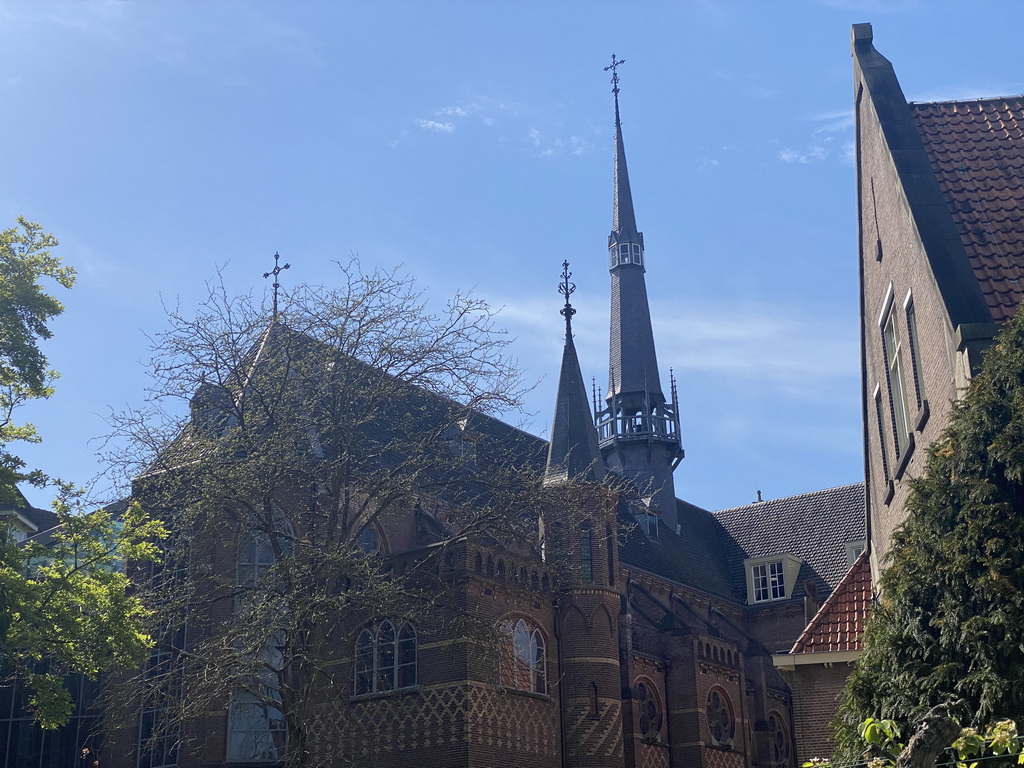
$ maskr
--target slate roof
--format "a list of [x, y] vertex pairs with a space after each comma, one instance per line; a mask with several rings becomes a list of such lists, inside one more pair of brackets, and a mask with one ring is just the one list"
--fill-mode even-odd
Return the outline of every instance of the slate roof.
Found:
[[794, 598], [803, 597], [803, 583], [814, 578], [820, 595], [827, 595], [837, 588], [847, 570], [849, 562], [845, 543], [865, 540], [864, 484], [858, 483], [716, 511], [713, 516], [723, 529], [727, 562], [735, 591], [740, 595], [746, 595], [745, 559], [790, 554], [804, 559], [792, 594]]
[[861, 651], [864, 622], [868, 615], [872, 601], [872, 588], [870, 562], [866, 550], [857, 559], [830, 597], [825, 602], [791, 649], [790, 653], [805, 653], [851, 651]]
[[971, 266], [995, 322], [1004, 322], [1014, 315], [1024, 293], [1024, 205], [1024, 96], [930, 103], [911, 103], [909, 107], [942, 191], [947, 201]]
[[[677, 518], [682, 534], [678, 535], [659, 520], [659, 539], [651, 539], [633, 525], [626, 535], [620, 551], [620, 560], [623, 564], [636, 567], [717, 596], [741, 602], [745, 587], [738, 591], [725, 556], [727, 536], [711, 512], [677, 498]], [[627, 511], [622, 517], [626, 523], [633, 523]]]
[[548, 453], [546, 474], [549, 478], [564, 477], [575, 480], [582, 479], [599, 482], [604, 474], [597, 434], [570, 326], [567, 322], [566, 342], [564, 348]]

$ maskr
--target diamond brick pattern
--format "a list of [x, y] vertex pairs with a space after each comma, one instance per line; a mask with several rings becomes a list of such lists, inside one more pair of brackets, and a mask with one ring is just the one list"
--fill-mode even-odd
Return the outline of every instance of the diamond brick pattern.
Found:
[[1024, 96], [1003, 98], [915, 104], [909, 105], [940, 186], [949, 206], [971, 265], [995, 322], [1004, 322], [1014, 315], [1024, 293], [1024, 208], [1021, 204], [1024, 199]]

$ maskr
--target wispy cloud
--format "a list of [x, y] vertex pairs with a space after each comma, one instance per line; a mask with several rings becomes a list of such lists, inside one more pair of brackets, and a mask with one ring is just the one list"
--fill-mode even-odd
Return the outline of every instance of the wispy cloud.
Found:
[[[581, 156], [593, 149], [593, 142], [584, 131], [565, 132], [561, 120], [518, 101], [505, 101], [483, 97], [472, 100], [441, 106], [431, 110], [431, 116], [414, 118], [411, 122], [423, 131], [438, 134], [452, 134], [464, 126], [467, 131], [474, 126], [483, 130], [494, 129], [493, 138], [500, 144], [514, 146], [517, 141], [538, 157]], [[404, 132], [390, 142], [392, 147], [399, 145], [408, 134]]]
[[440, 122], [432, 120], [422, 119], [416, 119], [415, 124], [422, 129], [430, 132], [442, 134], [451, 134], [455, 132], [456, 128], [455, 124], [451, 122]]
[[853, 160], [852, 141], [841, 141], [846, 136], [852, 133], [854, 122], [853, 110], [845, 109], [814, 114], [806, 119], [813, 124], [809, 139], [804, 146], [787, 146], [777, 152], [777, 157], [781, 162], [793, 164], [815, 164], [834, 158], [846, 164], [852, 164]]

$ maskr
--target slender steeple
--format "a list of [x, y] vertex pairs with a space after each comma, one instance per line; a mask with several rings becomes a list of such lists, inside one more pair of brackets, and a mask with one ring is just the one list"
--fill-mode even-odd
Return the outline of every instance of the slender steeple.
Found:
[[567, 480], [601, 481], [605, 473], [583, 378], [573, 340], [571, 321], [576, 312], [569, 299], [576, 286], [568, 280], [573, 275], [568, 270], [569, 262], [563, 262], [562, 281], [559, 285], [559, 292], [565, 296], [565, 305], [559, 312], [565, 317], [566, 333], [555, 411], [552, 423], [545, 482], [557, 482]]
[[644, 236], [637, 228], [626, 162], [619, 107], [619, 79], [616, 68], [625, 61], [613, 57], [610, 67], [615, 105], [615, 158], [612, 230], [608, 239], [611, 280], [611, 308], [609, 382], [605, 407], [597, 415], [600, 449], [608, 469], [631, 480], [639, 492], [673, 529], [676, 519], [674, 486], [672, 472], [683, 456], [679, 435], [678, 411], [673, 382], [671, 403], [662, 391], [645, 282]]

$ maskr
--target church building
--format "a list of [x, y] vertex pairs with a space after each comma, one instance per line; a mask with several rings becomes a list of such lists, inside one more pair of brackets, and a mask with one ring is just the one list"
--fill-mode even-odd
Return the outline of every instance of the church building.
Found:
[[[533, 510], [527, 535], [455, 535], [453, 505], [424, 491], [420, 499], [357, 528], [351, 542], [384, 573], [445, 585], [443, 603], [490, 624], [499, 647], [492, 654], [452, 623], [362, 607], [340, 617], [320, 640], [330, 663], [307, 697], [289, 704], [281, 686], [292, 683], [302, 663], [278, 631], [270, 632], [256, 655], [252, 686], [219, 697], [168, 727], [167, 712], [190, 699], [191, 678], [172, 676], [217, 630], [260, 614], [252, 602], [272, 574], [312, 532], [284, 527], [291, 508], [325, 503], [327, 480], [299, 483], [266, 503], [270, 530], [246, 527], [230, 507], [179, 565], [143, 574], [180, 598], [184, 578], [199, 584], [200, 600], [184, 601], [140, 676], [142, 694], [109, 697], [102, 761], [113, 768], [184, 768], [275, 765], [471, 768], [792, 768], [829, 750], [824, 724], [855, 651], [870, 589], [862, 483], [717, 511], [705, 510], [678, 498], [672, 473], [684, 457], [676, 382], [663, 386], [644, 280], [661, 257], [649, 261], [632, 199], [620, 113], [617, 62], [613, 57], [614, 149], [612, 226], [608, 241], [611, 307], [608, 385], [601, 401], [588, 394], [573, 339], [570, 265], [563, 263], [565, 341], [549, 442], [480, 413], [462, 417], [444, 433], [463, 465], [485, 472], [494, 447], [512, 446], [553, 499], [564, 489], [570, 504]], [[275, 313], [234, 389], [203, 384], [193, 399], [191, 431], [168, 449], [166, 466], [140, 478], [136, 492], [144, 505], [150, 489], [173, 480], [182, 500], [203, 470], [195, 444], [230, 440], [230, 413], [277, 348], [311, 345]], [[906, 470], [913, 431], [937, 416], [939, 388], [926, 380], [928, 400], [918, 388], [919, 413], [900, 423], [910, 447], [886, 459], [887, 485], [868, 484], [876, 507]], [[932, 300], [930, 293], [898, 284], [882, 300], [881, 342], [896, 301], [901, 319]], [[968, 349], [989, 321], [967, 300], [955, 337]], [[873, 50], [864, 47], [866, 110], [881, 94]], [[427, 415], [451, 405], [407, 387], [408, 411]], [[332, 449], [311, 427], [302, 435], [312, 468]], [[883, 222], [877, 235], [879, 264], [903, 258]], [[878, 160], [877, 196], [891, 194], [900, 176]], [[329, 370], [330, 382], [368, 367], [352, 362]], [[312, 726], [300, 734], [289, 725], [297, 707]], [[329, 597], [352, 584], [347, 575], [323, 593]], [[416, 570], [440, 552], [430, 572]], [[187, 533], [172, 529], [169, 548]], [[390, 428], [373, 422], [377, 439]]]

